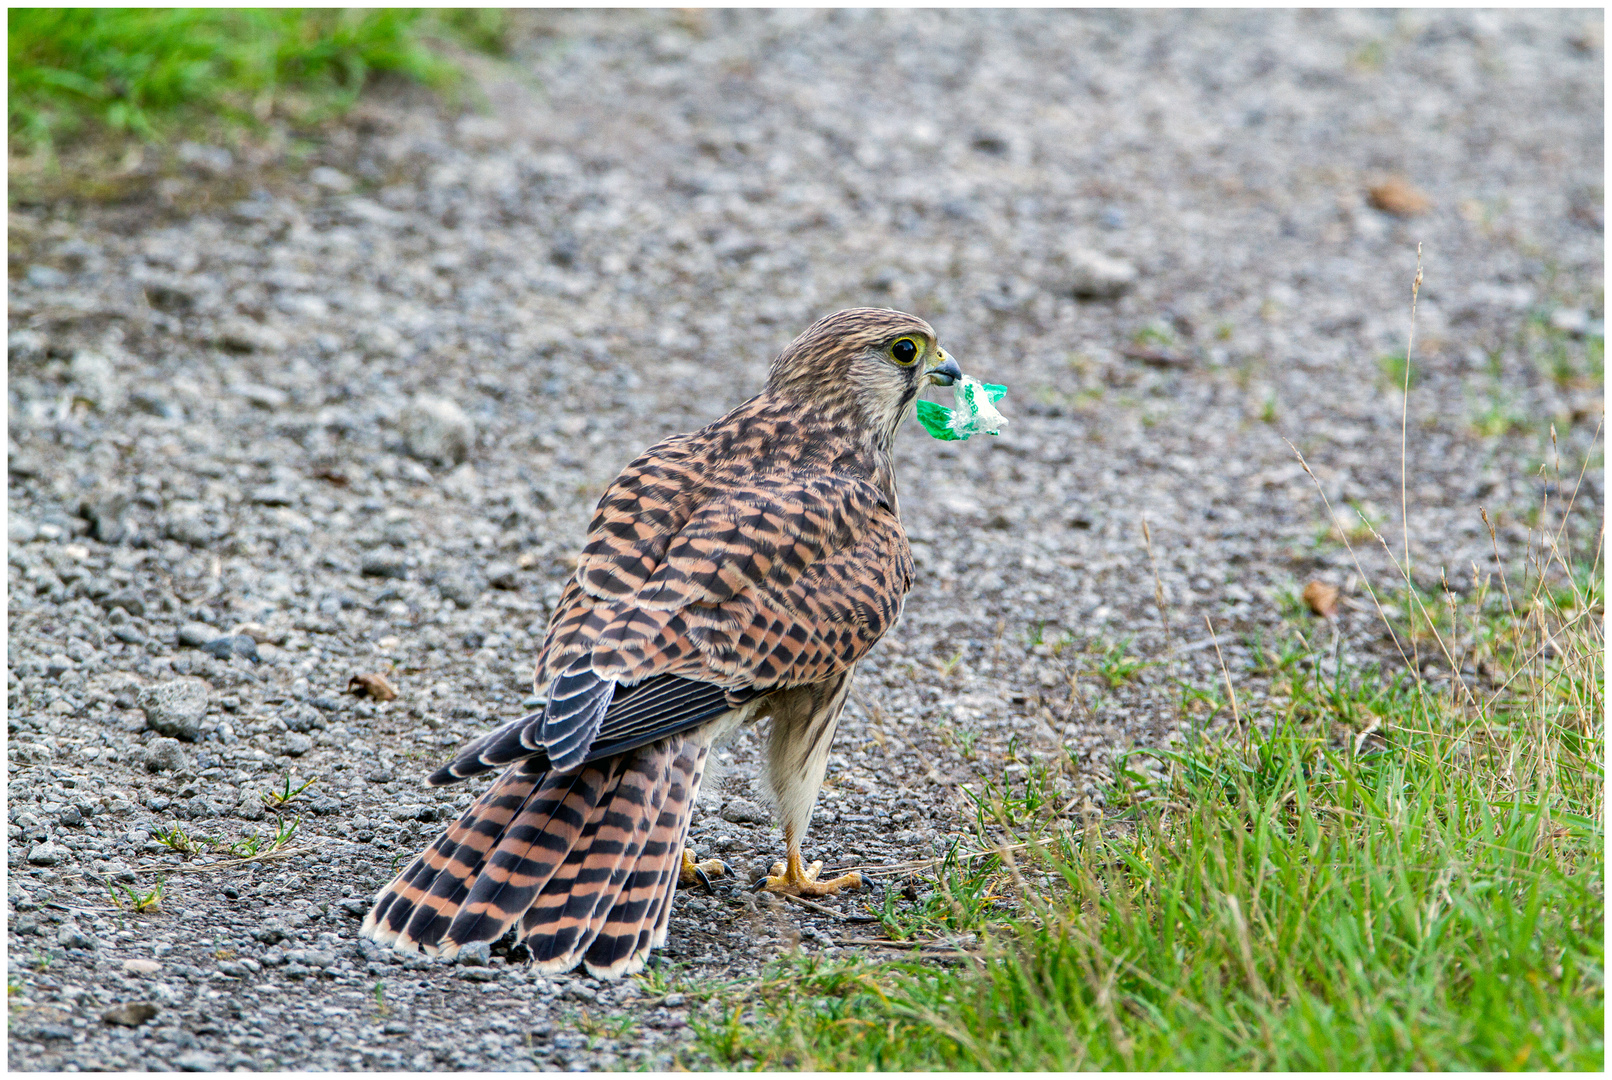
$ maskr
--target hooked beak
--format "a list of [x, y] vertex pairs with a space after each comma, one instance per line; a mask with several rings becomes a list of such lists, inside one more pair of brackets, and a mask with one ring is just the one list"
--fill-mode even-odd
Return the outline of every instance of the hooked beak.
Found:
[[930, 369], [927, 373], [933, 385], [950, 386], [963, 377], [963, 373], [955, 360], [942, 353], [942, 362]]

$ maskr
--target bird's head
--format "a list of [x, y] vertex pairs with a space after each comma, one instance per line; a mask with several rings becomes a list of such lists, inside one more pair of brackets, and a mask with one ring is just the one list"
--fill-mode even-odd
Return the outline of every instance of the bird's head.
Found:
[[963, 375], [958, 365], [938, 344], [934, 329], [921, 318], [889, 309], [863, 308], [843, 310], [820, 320], [795, 339], [771, 365], [767, 391], [796, 399], [802, 403], [850, 412], [881, 447], [888, 448], [900, 423], [911, 414], [919, 392], [931, 385], [950, 386]]

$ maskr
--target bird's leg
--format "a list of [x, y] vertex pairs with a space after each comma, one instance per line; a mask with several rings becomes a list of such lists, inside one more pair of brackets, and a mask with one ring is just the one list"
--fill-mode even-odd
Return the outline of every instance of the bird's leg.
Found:
[[843, 888], [860, 888], [864, 883], [860, 874], [853, 871], [827, 881], [818, 880], [823, 862], [817, 860], [808, 867], [803, 865], [799, 841], [792, 830], [786, 829], [786, 860], [774, 865], [772, 874], [757, 883], [756, 889], [806, 897], [822, 897], [836, 894]]
[[679, 877], [680, 887], [689, 887], [696, 883], [702, 885], [708, 892], [713, 891], [709, 876], [721, 877], [726, 875], [727, 867], [720, 859], [712, 859], [697, 862], [693, 849], [685, 846], [682, 852], [682, 859]]

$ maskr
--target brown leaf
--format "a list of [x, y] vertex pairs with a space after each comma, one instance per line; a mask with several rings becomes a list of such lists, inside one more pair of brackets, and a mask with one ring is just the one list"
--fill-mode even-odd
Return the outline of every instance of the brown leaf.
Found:
[[1307, 584], [1302, 593], [1302, 598], [1314, 614], [1326, 618], [1332, 618], [1337, 610], [1339, 591], [1336, 587], [1315, 579]]
[[1431, 201], [1427, 195], [1412, 185], [1404, 177], [1394, 176], [1369, 187], [1368, 194], [1370, 204], [1377, 209], [1403, 217], [1418, 215], [1431, 208]]
[[352, 676], [347, 687], [348, 692], [362, 696], [366, 695], [378, 701], [388, 701], [396, 699], [399, 695], [397, 690], [383, 674], [378, 673], [363, 673]]

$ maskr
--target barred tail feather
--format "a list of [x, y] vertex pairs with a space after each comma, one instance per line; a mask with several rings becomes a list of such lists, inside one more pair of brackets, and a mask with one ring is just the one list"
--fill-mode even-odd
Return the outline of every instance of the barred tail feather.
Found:
[[664, 941], [684, 843], [710, 742], [710, 730], [696, 729], [566, 773], [554, 773], [535, 760], [515, 764], [466, 813], [381, 892], [361, 931], [368, 938], [406, 950], [451, 957], [469, 942], [497, 940], [515, 923], [539, 971], [568, 971], [582, 961], [599, 977], [619, 977], [641, 969], [652, 948]]
[[584, 957], [586, 969], [597, 978], [617, 978], [642, 970], [652, 949], [664, 943], [683, 850], [691, 822], [691, 810], [699, 789], [707, 746], [687, 747], [673, 765], [678, 776], [667, 787], [667, 797], [617, 898]]
[[441, 939], [479, 873], [488, 853], [495, 847], [506, 827], [545, 780], [545, 774], [532, 768], [528, 762], [512, 767], [443, 834], [377, 895], [376, 903], [360, 928], [363, 935], [406, 951], [435, 955], [440, 949]]

